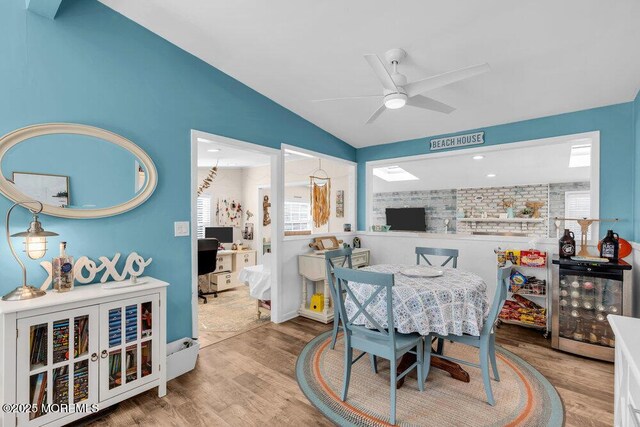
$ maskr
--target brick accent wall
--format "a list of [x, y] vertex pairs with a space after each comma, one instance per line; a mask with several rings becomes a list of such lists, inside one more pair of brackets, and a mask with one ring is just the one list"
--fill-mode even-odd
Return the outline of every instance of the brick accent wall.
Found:
[[457, 229], [458, 233], [470, 234], [474, 231], [499, 233], [504, 232], [525, 233], [529, 236], [536, 236], [545, 237], [548, 233], [548, 184], [539, 185], [511, 186], [483, 188], [457, 189], [457, 207], [465, 209], [465, 217], [479, 218], [484, 211], [489, 218], [497, 218], [507, 210], [501, 205], [504, 199], [511, 198], [515, 200], [513, 209], [516, 214], [525, 208], [526, 201], [539, 201], [544, 202], [544, 206], [540, 209], [540, 216], [546, 221], [539, 223], [531, 223], [522, 225], [521, 223], [500, 223], [496, 222], [486, 223], [459, 223]]
[[[449, 233], [469, 234], [475, 231], [493, 233], [511, 232], [525, 234], [532, 237], [555, 237], [554, 217], [564, 215], [564, 192], [569, 191], [589, 190], [590, 186], [589, 182], [564, 183], [478, 188], [465, 188], [453, 190], [415, 191], [377, 193], [373, 195], [373, 224], [386, 224], [385, 208], [424, 207], [426, 212], [427, 233], [444, 233], [444, 218], [450, 219]], [[466, 217], [479, 218], [484, 210], [489, 218], [497, 218], [506, 211], [501, 202], [507, 198], [515, 199], [514, 210], [516, 214], [525, 208], [526, 201], [542, 201], [545, 205], [539, 210], [544, 222], [525, 224], [500, 222], [482, 223], [455, 222], [457, 208], [464, 208]]]
[[372, 224], [386, 224], [385, 208], [424, 207], [426, 215], [427, 232], [434, 233], [443, 233], [445, 228], [444, 219], [446, 218], [450, 219], [449, 232], [455, 233], [456, 229], [455, 217], [456, 207], [456, 190], [414, 191], [400, 192], [374, 193], [373, 198], [373, 219]]

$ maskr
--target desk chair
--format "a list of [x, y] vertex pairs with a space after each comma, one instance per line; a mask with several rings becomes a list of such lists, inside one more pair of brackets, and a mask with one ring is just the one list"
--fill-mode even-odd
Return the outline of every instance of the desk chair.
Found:
[[[495, 381], [499, 381], [499, 375], [496, 362], [495, 351], [495, 338], [494, 325], [505, 302], [510, 282], [510, 277], [512, 264], [509, 261], [506, 265], [498, 270], [496, 292], [488, 315], [484, 322], [482, 329], [479, 336], [464, 335], [460, 336], [454, 335], [449, 335], [443, 336], [436, 334], [431, 334], [426, 338], [426, 342], [430, 343], [432, 337], [439, 338], [444, 338], [448, 340], [479, 348], [479, 355], [480, 363], [477, 364], [442, 355], [438, 357], [455, 362], [479, 368], [481, 369], [483, 381], [488, 403], [494, 407], [495, 401], [492, 391], [489, 372], [489, 362], [491, 365]], [[428, 375], [431, 355], [431, 345], [426, 345], [425, 355], [424, 359], [425, 379]]]
[[[208, 284], [210, 284], [210, 274], [216, 270], [217, 253], [219, 245], [219, 241], [214, 238], [207, 238], [203, 239], [198, 239], [198, 276], [207, 275]], [[212, 294], [217, 298], [217, 292], [204, 292], [198, 286], [198, 298], [203, 298], [205, 305], [208, 299], [204, 296]]]
[[[394, 284], [394, 274], [389, 274], [341, 268], [335, 268], [334, 273], [336, 280], [336, 294], [340, 295], [344, 292], [355, 305], [357, 309], [351, 317], [347, 315], [344, 298], [337, 298], [344, 329], [345, 354], [344, 363], [344, 379], [341, 400], [346, 401], [352, 365], [366, 354], [382, 357], [390, 361], [390, 423], [396, 425], [396, 393], [397, 381], [402, 378], [415, 368], [418, 374], [418, 386], [420, 391], [424, 391], [424, 343], [422, 337], [418, 334], [403, 334], [396, 331], [394, 325], [392, 288]], [[385, 328], [374, 320], [372, 313], [372, 303], [382, 291], [385, 291], [387, 324]], [[415, 353], [418, 360], [398, 376], [397, 372], [397, 360], [408, 352]], [[355, 296], [352, 289], [353, 284], [367, 284], [375, 290], [364, 302], [360, 302]], [[353, 323], [362, 314], [376, 329], [370, 329]], [[353, 359], [353, 348], [362, 352], [359, 356]]]

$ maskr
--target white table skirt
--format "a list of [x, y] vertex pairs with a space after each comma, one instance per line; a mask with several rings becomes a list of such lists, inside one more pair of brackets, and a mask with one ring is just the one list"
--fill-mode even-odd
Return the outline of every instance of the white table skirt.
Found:
[[[459, 335], [466, 334], [479, 336], [484, 320], [488, 313], [489, 307], [485, 282], [478, 275], [462, 270], [445, 267], [437, 267], [445, 272], [442, 276], [429, 278], [423, 277], [409, 277], [402, 274], [402, 270], [412, 266], [402, 265], [381, 264], [363, 268], [362, 270], [394, 274], [393, 301], [394, 321], [396, 330], [402, 333], [412, 333], [417, 332], [425, 336], [432, 332], [444, 335], [452, 334]], [[366, 310], [383, 326], [387, 328], [386, 291], [381, 291]], [[364, 284], [350, 285], [357, 299], [362, 303], [373, 293], [374, 287]], [[348, 296], [344, 301], [348, 316], [352, 317], [358, 309]], [[374, 326], [361, 313], [356, 320], [355, 324], [362, 324], [369, 328]]]
[[257, 266], [245, 267], [243, 268], [238, 276], [239, 280], [249, 286], [250, 296], [257, 299], [264, 300], [271, 300], [270, 291], [270, 285], [271, 271], [262, 265], [255, 265]]

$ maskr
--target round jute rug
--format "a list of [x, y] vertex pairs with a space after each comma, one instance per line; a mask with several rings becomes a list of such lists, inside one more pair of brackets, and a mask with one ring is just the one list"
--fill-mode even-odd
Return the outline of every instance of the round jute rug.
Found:
[[[411, 374], [397, 394], [397, 425], [409, 426], [562, 426], [564, 421], [563, 405], [554, 387], [533, 367], [512, 353], [497, 345], [496, 352], [500, 381], [491, 381], [496, 403], [492, 408], [487, 402], [479, 369], [465, 366], [471, 377], [470, 383], [464, 383], [450, 377], [448, 373], [432, 367], [429, 373], [424, 392], [418, 390], [415, 374]], [[340, 337], [334, 351], [329, 348], [331, 331], [315, 338], [305, 346], [298, 358], [296, 366], [297, 381], [303, 392], [315, 407], [331, 421], [341, 426], [389, 426], [390, 403], [389, 398], [389, 362], [382, 359], [378, 363], [378, 374], [372, 374], [366, 355], [353, 366], [349, 390], [346, 402], [340, 400], [343, 378], [343, 349]], [[446, 355], [478, 363], [477, 350], [464, 345], [447, 342], [444, 350]]]

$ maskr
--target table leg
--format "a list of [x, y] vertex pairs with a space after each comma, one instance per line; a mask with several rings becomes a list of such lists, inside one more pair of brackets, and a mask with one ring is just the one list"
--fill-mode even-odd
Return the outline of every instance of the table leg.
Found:
[[[454, 379], [464, 382], [470, 382], [470, 377], [467, 371], [463, 369], [460, 364], [447, 360], [443, 359], [432, 353], [431, 360], [431, 366], [448, 372]], [[407, 352], [402, 358], [396, 371], [400, 373], [403, 372], [416, 361], [416, 355]], [[405, 376], [397, 382], [397, 390], [403, 386]]]

